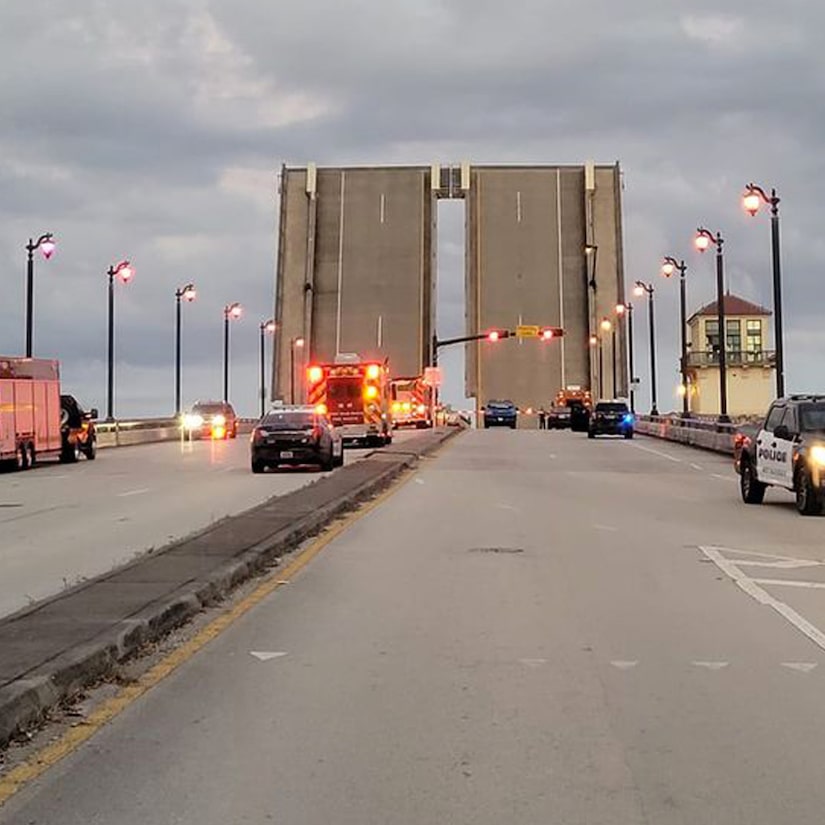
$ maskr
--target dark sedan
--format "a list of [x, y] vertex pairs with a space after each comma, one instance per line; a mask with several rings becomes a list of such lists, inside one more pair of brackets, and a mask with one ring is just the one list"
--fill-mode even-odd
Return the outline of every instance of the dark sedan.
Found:
[[334, 429], [326, 417], [318, 414], [310, 407], [273, 409], [260, 420], [253, 431], [251, 441], [251, 468], [254, 473], [262, 473], [267, 467], [313, 465], [327, 471], [344, 464], [343, 445], [340, 433]]

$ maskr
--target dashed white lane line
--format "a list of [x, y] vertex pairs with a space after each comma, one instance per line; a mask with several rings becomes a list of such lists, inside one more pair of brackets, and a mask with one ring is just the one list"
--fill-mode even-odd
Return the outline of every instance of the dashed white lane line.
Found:
[[507, 510], [512, 511], [518, 511], [517, 507], [513, 505], [504, 503], [499, 503], [495, 506], [499, 509]]
[[523, 658], [519, 660], [520, 663], [532, 668], [538, 667], [546, 663], [548, 659], [542, 658]]
[[288, 655], [287, 652], [279, 651], [250, 651], [250, 655], [263, 662], [271, 660], [276, 658], [280, 658]]
[[723, 475], [714, 473], [710, 475], [713, 478], [724, 481], [730, 481], [735, 479], [735, 477], [731, 475]]
[[703, 471], [704, 468], [700, 465], [695, 463], [691, 463], [691, 467], [695, 470], [699, 471]]
[[782, 662], [782, 666], [789, 669], [804, 673], [809, 673], [817, 667], [817, 663], [805, 662]]
[[120, 497], [128, 497], [140, 495], [144, 494], [150, 491], [150, 488], [141, 488], [139, 489], [132, 490], [116, 494]]
[[720, 670], [728, 666], [730, 662], [724, 661], [692, 661], [692, 665], [712, 670]]
[[609, 663], [618, 669], [623, 670], [628, 670], [635, 667], [639, 664], [639, 660], [613, 660]]
[[635, 448], [642, 451], [661, 457], [675, 463], [682, 463], [682, 459], [676, 457], [658, 450], [637, 444], [634, 444]]
[[710, 559], [742, 590], [761, 604], [771, 607], [818, 646], [825, 651], [825, 634], [818, 628], [787, 604], [772, 596], [738, 568], [735, 562], [722, 555], [719, 548], [701, 546], [700, 550]]

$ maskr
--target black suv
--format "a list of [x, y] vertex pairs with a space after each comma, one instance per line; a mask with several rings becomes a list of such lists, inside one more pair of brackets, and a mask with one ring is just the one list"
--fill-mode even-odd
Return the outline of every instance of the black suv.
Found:
[[490, 400], [483, 409], [484, 429], [494, 426], [505, 426], [516, 430], [518, 417], [518, 410], [513, 402], [508, 400]]
[[318, 465], [325, 471], [344, 465], [342, 435], [332, 426], [326, 417], [317, 413], [313, 407], [282, 407], [271, 410], [257, 424], [251, 437], [251, 468], [254, 473], [261, 473], [268, 467], [276, 467], [280, 465]]
[[750, 504], [761, 504], [768, 486], [782, 487], [795, 493], [797, 510], [801, 515], [821, 515], [825, 506], [825, 395], [795, 395], [779, 399], [772, 404], [764, 421], [754, 438], [745, 438], [738, 442], [735, 454], [735, 466], [740, 475], [741, 494], [744, 502]]
[[589, 419], [588, 432], [588, 437], [592, 439], [599, 435], [621, 435], [627, 439], [632, 439], [634, 434], [634, 417], [625, 401], [600, 401], [596, 405], [594, 410]]

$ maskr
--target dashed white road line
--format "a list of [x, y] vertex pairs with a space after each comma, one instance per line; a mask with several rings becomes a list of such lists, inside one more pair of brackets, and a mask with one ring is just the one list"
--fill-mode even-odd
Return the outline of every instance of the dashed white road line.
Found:
[[538, 667], [546, 663], [548, 659], [542, 658], [521, 658], [519, 662], [529, 667]]
[[805, 662], [784, 662], [781, 663], [783, 667], [800, 672], [809, 673], [817, 667], [817, 663]]
[[634, 444], [635, 448], [642, 451], [664, 458], [675, 463], [682, 463], [682, 459], [676, 457], [652, 448], [646, 447], [638, 444]]
[[710, 477], [724, 481], [730, 481], [735, 479], [735, 477], [730, 475], [724, 475], [713, 473]]
[[120, 497], [128, 497], [140, 495], [144, 494], [150, 491], [150, 488], [141, 488], [139, 489], [132, 490], [116, 494]]
[[691, 467], [695, 470], [699, 471], [703, 471], [704, 468], [700, 465], [695, 463], [691, 463]]
[[628, 670], [635, 667], [639, 664], [639, 660], [613, 660], [609, 663], [618, 669], [623, 670]]
[[720, 670], [728, 666], [730, 662], [724, 661], [692, 661], [692, 665], [712, 670]]

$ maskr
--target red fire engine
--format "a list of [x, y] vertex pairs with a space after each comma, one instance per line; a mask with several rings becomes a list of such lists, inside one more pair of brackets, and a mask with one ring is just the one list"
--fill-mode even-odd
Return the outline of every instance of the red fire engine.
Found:
[[392, 415], [395, 428], [407, 427], [428, 428], [433, 426], [433, 411], [434, 392], [433, 387], [425, 383], [423, 375], [410, 378], [396, 378], [391, 381]]
[[318, 413], [327, 415], [333, 425], [341, 430], [345, 444], [364, 443], [368, 446], [380, 446], [392, 442], [392, 420], [390, 408], [390, 383], [388, 365], [384, 363], [361, 361], [359, 356], [340, 356], [333, 364], [313, 364], [307, 367], [307, 401]]

